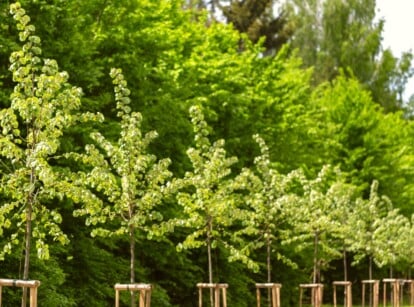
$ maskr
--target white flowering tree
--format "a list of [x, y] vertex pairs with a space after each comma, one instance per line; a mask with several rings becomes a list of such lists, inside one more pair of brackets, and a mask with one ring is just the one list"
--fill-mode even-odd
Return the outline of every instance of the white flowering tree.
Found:
[[410, 236], [411, 227], [409, 219], [401, 214], [398, 209], [392, 209], [383, 217], [376, 220], [374, 223], [373, 241], [377, 244], [376, 252], [374, 256], [374, 260], [378, 267], [389, 266], [390, 270], [390, 278], [393, 278], [393, 268], [396, 264], [401, 263], [406, 260], [408, 255], [407, 252], [412, 248], [410, 244], [412, 240], [409, 236]]
[[280, 243], [281, 238], [280, 235], [282, 224], [286, 222], [286, 211], [288, 204], [296, 199], [293, 192], [296, 183], [297, 185], [301, 177], [301, 171], [293, 171], [285, 175], [278, 172], [272, 165], [270, 160], [269, 149], [263, 139], [258, 135], [253, 136], [260, 148], [260, 155], [255, 158], [254, 163], [254, 169], [244, 168], [240, 174], [235, 178], [235, 187], [248, 192], [244, 194], [243, 200], [248, 207], [246, 211], [246, 216], [243, 220], [243, 226], [240, 231], [236, 232], [235, 236], [240, 239], [240, 244], [250, 251], [265, 247], [266, 251], [267, 282], [271, 283], [272, 277], [272, 270], [271, 261], [273, 256], [296, 268], [296, 264], [286, 257], [278, 250], [274, 248], [274, 243]]
[[411, 279], [411, 270], [414, 266], [414, 214], [412, 214], [411, 219], [411, 226], [410, 231], [406, 236], [406, 237], [408, 244], [408, 248], [406, 252], [406, 262], [408, 265], [409, 276]]
[[[159, 233], [154, 227], [163, 220], [163, 214], [157, 209], [173, 191], [172, 174], [168, 169], [171, 162], [168, 158], [158, 160], [156, 156], [150, 153], [149, 145], [158, 136], [154, 130], [145, 134], [141, 132], [142, 116], [139, 112], [132, 112], [130, 105], [130, 92], [127, 87], [127, 83], [120, 69], [112, 69], [110, 73], [114, 85], [117, 114], [120, 120], [120, 134], [117, 142], [112, 142], [104, 137], [101, 133], [95, 132], [91, 136], [96, 145], [91, 144], [87, 145], [85, 154], [73, 154], [67, 155], [83, 163], [90, 168], [90, 172], [78, 173], [74, 179], [77, 185], [88, 187], [100, 197], [84, 202], [83, 206], [74, 212], [76, 216], [85, 216], [87, 225], [92, 227], [92, 236], [125, 236], [129, 237], [130, 261], [130, 282], [135, 284], [135, 263], [136, 257], [135, 248], [138, 231], [142, 234]], [[131, 291], [131, 306], [133, 306], [135, 298]]]
[[344, 280], [348, 282], [348, 253], [350, 249], [352, 238], [349, 233], [352, 233], [352, 226], [350, 222], [351, 212], [358, 195], [356, 186], [344, 182], [342, 177], [339, 177], [337, 181], [333, 183], [329, 190], [328, 196], [330, 199], [333, 210], [331, 218], [338, 223], [338, 228], [333, 234], [334, 243], [338, 245], [338, 249], [342, 251], [343, 266]]
[[[0, 110], [0, 153], [2, 157], [1, 180], [0, 190], [3, 202], [0, 208], [0, 234], [4, 239], [5, 244], [0, 251], [0, 258], [4, 259], [5, 255], [11, 252], [13, 247], [24, 244], [24, 256], [23, 279], [29, 279], [30, 257], [32, 249], [32, 238], [38, 257], [42, 259], [49, 259], [49, 239], [64, 244], [68, 242], [68, 238], [59, 228], [62, 218], [53, 202], [64, 197], [71, 188], [69, 184], [50, 162], [59, 154], [60, 143], [65, 129], [81, 121], [96, 120], [100, 118], [87, 113], [79, 114], [81, 90], [68, 84], [68, 73], [59, 71], [56, 61], [42, 58], [40, 38], [34, 34], [35, 28], [30, 22], [30, 18], [18, 2], [10, 5], [10, 11], [16, 21], [20, 40], [23, 44], [21, 49], [12, 53], [10, 57], [10, 70], [13, 75], [13, 80], [16, 84], [10, 98], [11, 102], [10, 107]], [[23, 289], [22, 306], [26, 306], [27, 290]]]
[[209, 140], [209, 129], [200, 106], [194, 106], [189, 109], [195, 135], [195, 147], [188, 148], [187, 153], [192, 165], [192, 171], [187, 172], [183, 178], [186, 188], [181, 190], [178, 194], [178, 202], [182, 207], [184, 217], [175, 220], [175, 225], [187, 228], [188, 234], [183, 242], [179, 243], [177, 247], [179, 250], [207, 247], [208, 269], [208, 275], [209, 283], [213, 283], [212, 250], [220, 244], [230, 252], [230, 257], [249, 262], [251, 261], [246, 257], [232, 244], [230, 227], [243, 216], [236, 205], [236, 199], [233, 194], [234, 186], [231, 176], [231, 168], [237, 161], [236, 157], [226, 157], [225, 140], [219, 140], [211, 144]]
[[380, 249], [381, 233], [377, 228], [384, 222], [383, 218], [387, 216], [392, 207], [391, 201], [385, 196], [380, 196], [378, 193], [378, 181], [374, 180], [371, 185], [369, 199], [366, 200], [361, 198], [357, 199], [353, 207], [349, 220], [352, 231], [348, 236], [352, 239], [350, 243], [350, 248], [354, 253], [354, 260], [353, 264], [358, 264], [363, 258], [368, 258], [369, 266], [369, 279], [372, 279], [373, 262], [376, 258], [376, 256], [382, 253]]
[[320, 274], [322, 265], [328, 263], [332, 260], [342, 256], [335, 243], [336, 238], [341, 226], [338, 220], [334, 219], [339, 214], [332, 198], [337, 189], [335, 184], [337, 177], [337, 170], [326, 164], [312, 181], [303, 177], [302, 182], [303, 194], [299, 195], [294, 202], [291, 203], [287, 211], [290, 220], [291, 228], [285, 231], [285, 235], [284, 244], [295, 244], [296, 250], [300, 252], [309, 247], [313, 248], [313, 273], [312, 283], [320, 283]]

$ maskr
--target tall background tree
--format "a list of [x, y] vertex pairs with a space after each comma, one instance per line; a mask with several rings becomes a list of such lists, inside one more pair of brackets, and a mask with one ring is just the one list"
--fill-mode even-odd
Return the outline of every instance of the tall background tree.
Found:
[[376, 179], [381, 183], [379, 192], [391, 198], [396, 208], [400, 208], [405, 215], [409, 216], [412, 208], [411, 201], [407, 196], [411, 194], [413, 187], [411, 183], [413, 174], [410, 165], [413, 159], [410, 141], [413, 127], [412, 122], [405, 120], [401, 113], [394, 113], [384, 114], [383, 109], [373, 101], [370, 94], [356, 79], [340, 76], [331, 82], [320, 85], [313, 93], [311, 101], [321, 112], [315, 116], [321, 123], [322, 135], [326, 135], [327, 141], [323, 145], [330, 153], [325, 161], [335, 165], [339, 165], [342, 171], [347, 174], [349, 182], [355, 185], [366, 198], [369, 194], [369, 183]]
[[[285, 11], [280, 10], [279, 1], [271, 0], [258, 0], [236, 1], [227, 1], [211, 0], [212, 10], [218, 9], [221, 14], [225, 17], [227, 23], [232, 24], [236, 30], [242, 33], [246, 33], [248, 38], [254, 43], [256, 43], [263, 38], [263, 46], [267, 54], [273, 54], [280, 50], [282, 46], [286, 43], [292, 34], [292, 29], [289, 18]], [[243, 48], [243, 43], [241, 40], [240, 47]]]
[[289, 16], [293, 19], [294, 27], [294, 34], [290, 41], [293, 48], [297, 49], [299, 56], [303, 59], [305, 67], [314, 67], [313, 82], [319, 84], [324, 81], [332, 81], [342, 70], [349, 76], [354, 76], [371, 92], [374, 101], [380, 104], [386, 112], [394, 111], [403, 109], [403, 99], [402, 94], [408, 79], [414, 73], [411, 67], [412, 55], [409, 51], [404, 53], [401, 58], [395, 57], [389, 49], [384, 50], [381, 44], [384, 20], [376, 20], [376, 0], [352, 0], [348, 1], [336, 0], [323, 1], [319, 0], [287, 0], [285, 9], [290, 12]]
[[[347, 182], [355, 184], [365, 200], [369, 195], [369, 184], [375, 178], [380, 182], [379, 193], [388, 195], [405, 216], [412, 215], [413, 183], [412, 163], [413, 125], [402, 113], [391, 113], [375, 105], [365, 84], [343, 66], [343, 76], [334, 76], [325, 84], [311, 83], [311, 69], [303, 69], [301, 60], [285, 46], [271, 56], [263, 56], [266, 48], [252, 43], [246, 33], [240, 33], [225, 23], [213, 22], [205, 11], [182, 10], [186, 3], [180, 0], [140, 1], [98, 1], [22, 0], [42, 41], [43, 58], [56, 58], [60, 67], [72, 76], [72, 83], [83, 88], [81, 111], [103, 111], [107, 120], [103, 123], [65, 129], [65, 138], [60, 140], [60, 153], [71, 151], [82, 152], [87, 144], [91, 143], [90, 130], [96, 129], [106, 136], [108, 141], [116, 143], [120, 132], [116, 107], [113, 103], [113, 87], [107, 73], [112, 66], [122, 67], [131, 89], [131, 112], [139, 111], [143, 116], [142, 128], [147, 131], [156, 130], [160, 136], [150, 144], [150, 151], [158, 157], [172, 159], [171, 170], [176, 176], [182, 176], [193, 167], [185, 151], [192, 146], [192, 126], [188, 118], [188, 108], [195, 104], [204, 106], [206, 120], [211, 125], [210, 135], [212, 139], [223, 139], [228, 157], [237, 156], [239, 161], [231, 166], [233, 172], [253, 165], [259, 149], [250, 136], [258, 132], [269, 147], [269, 156], [273, 166], [283, 175], [301, 166], [308, 178], [314, 178], [324, 163], [339, 164], [346, 176]], [[72, 239], [67, 246], [50, 245], [51, 260], [46, 267], [41, 261], [32, 261], [35, 274], [44, 280], [40, 298], [43, 305], [59, 297], [60, 305], [100, 306], [113, 304], [113, 281], [123, 279], [121, 272], [128, 271], [128, 242], [111, 238], [91, 238], [84, 217], [72, 217], [72, 210], [78, 206], [71, 199], [52, 199], [62, 215], [61, 229]], [[140, 236], [136, 246], [140, 251], [138, 277], [158, 282], [153, 298], [163, 306], [189, 306], [196, 296], [190, 289], [206, 275], [205, 255], [196, 249], [176, 253], [175, 245], [185, 239], [186, 231], [177, 229], [167, 239], [155, 241]], [[249, 288], [253, 281], [267, 278], [261, 273], [246, 271], [245, 265], [238, 262], [228, 264], [226, 250], [220, 249], [215, 255], [219, 276], [225, 276], [230, 285], [228, 299], [237, 306], [253, 306], [254, 298]], [[19, 36], [9, 12], [8, 1], [0, 1], [0, 59], [1, 105], [7, 107], [14, 85], [8, 62], [10, 53], [19, 49]], [[283, 287], [284, 303], [294, 305], [297, 294], [295, 287], [306, 278], [303, 268], [307, 266], [308, 254], [298, 255], [292, 246], [282, 246], [283, 252], [297, 263], [299, 269], [294, 269], [275, 258], [272, 264], [277, 267]], [[0, 275], [14, 277], [15, 259], [20, 259], [20, 253], [15, 248], [0, 267]], [[84, 170], [80, 164], [54, 159], [55, 166], [66, 172]], [[181, 207], [174, 203], [162, 203], [167, 218], [181, 216]], [[380, 80], [389, 80], [394, 61], [383, 61]], [[362, 263], [350, 272], [350, 278], [359, 278], [355, 271], [366, 272], [366, 264]], [[52, 288], [54, 279], [65, 286]], [[289, 19], [288, 27], [296, 25], [297, 20]], [[0, 240], [2, 244], [10, 243], [4, 235]], [[231, 2], [221, 1], [223, 7], [229, 6]], [[324, 60], [332, 57], [319, 54]], [[261, 255], [254, 255], [258, 259], [266, 259]], [[196, 10], [197, 1], [191, 1]], [[247, 3], [238, 1], [240, 7]], [[211, 9], [211, 2], [204, 5]], [[216, 4], [216, 13], [221, 14]]]

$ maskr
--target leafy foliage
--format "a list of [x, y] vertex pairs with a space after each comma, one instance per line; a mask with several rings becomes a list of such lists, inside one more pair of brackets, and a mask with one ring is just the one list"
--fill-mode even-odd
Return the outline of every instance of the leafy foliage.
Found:
[[[372, 278], [372, 260], [376, 261], [380, 264], [381, 260], [375, 256], [382, 254], [381, 248], [377, 241], [380, 237], [377, 232], [381, 231], [377, 229], [380, 223], [383, 226], [380, 219], [386, 216], [392, 205], [389, 199], [385, 196], [378, 195], [378, 181], [372, 181], [369, 199], [365, 200], [361, 199], [357, 200], [355, 204], [351, 219], [353, 232], [352, 233], [351, 250], [355, 252], [354, 261], [357, 263], [365, 257], [368, 257], [370, 261], [369, 272], [369, 278]], [[386, 227], [390, 227], [386, 223]], [[376, 231], [377, 235], [374, 235]]]
[[284, 244], [291, 244], [295, 242], [296, 250], [300, 252], [309, 246], [313, 246], [313, 270], [312, 279], [313, 283], [319, 283], [321, 280], [320, 276], [322, 267], [333, 259], [337, 258], [341, 255], [333, 243], [335, 235], [340, 229], [339, 221], [334, 218], [340, 214], [336, 211], [342, 209], [336, 207], [333, 199], [339, 190], [336, 186], [335, 182], [338, 176], [338, 170], [326, 164], [313, 180], [308, 180], [302, 175], [301, 182], [303, 190], [303, 195], [299, 194], [298, 197], [291, 202], [288, 211], [291, 227], [285, 234]]
[[402, 96], [407, 80], [412, 74], [411, 64], [412, 56], [410, 52], [405, 53], [401, 59], [396, 58], [390, 50], [383, 50], [381, 44], [384, 20], [375, 21], [376, 6], [374, 0], [352, 0], [348, 1], [334, 0], [325, 1], [315, 0], [298, 1], [292, 0], [287, 2], [291, 12], [298, 12], [291, 17], [296, 25], [295, 33], [292, 39], [292, 48], [298, 48], [299, 55], [303, 58], [305, 67], [314, 67], [314, 83], [319, 84], [325, 81], [331, 81], [343, 71], [359, 80], [362, 85], [371, 92], [373, 99], [383, 107], [386, 112], [395, 111], [402, 108]]
[[[26, 231], [27, 241], [32, 234], [36, 239], [36, 246], [39, 258], [49, 258], [48, 246], [45, 240], [48, 235], [62, 243], [67, 243], [67, 238], [60, 230], [58, 225], [62, 221], [59, 213], [48, 206], [50, 201], [63, 198], [65, 194], [65, 182], [61, 182], [61, 177], [54, 168], [51, 160], [58, 151], [60, 140], [66, 127], [84, 121], [99, 118], [89, 113], [77, 114], [76, 111], [80, 106], [81, 89], [68, 85], [68, 73], [58, 71], [57, 61], [41, 58], [40, 38], [34, 35], [35, 27], [29, 23], [30, 19], [18, 3], [10, 6], [16, 20], [20, 35], [20, 39], [24, 44], [21, 50], [13, 52], [10, 58], [11, 64], [10, 69], [13, 74], [13, 81], [17, 83], [11, 96], [11, 107], [1, 110], [0, 117], [2, 127], [1, 148], [0, 154], [5, 158], [2, 179], [2, 192], [5, 198], [11, 200], [2, 206], [2, 231], [16, 225], [15, 232], [9, 232], [10, 240], [5, 246], [2, 254], [10, 252], [12, 244], [19, 244], [18, 235], [22, 233], [24, 224], [28, 227]], [[30, 228], [33, 222], [33, 234]]]
[[272, 255], [295, 268], [296, 264], [278, 250], [275, 250], [275, 245], [280, 243], [280, 232], [286, 225], [288, 213], [285, 206], [289, 202], [295, 200], [292, 194], [301, 177], [299, 171], [293, 171], [287, 175], [280, 174], [272, 165], [269, 154], [269, 149], [263, 139], [258, 135], [253, 135], [260, 148], [261, 155], [256, 157], [254, 161], [255, 166], [255, 170], [244, 168], [241, 173], [235, 180], [235, 186], [239, 189], [247, 191], [243, 198], [243, 202], [248, 206], [246, 215], [243, 219], [243, 228], [235, 235], [240, 238], [243, 249], [253, 250], [266, 246], [267, 268], [267, 282], [271, 282], [272, 271], [271, 268], [271, 259]]
[[209, 282], [213, 283], [212, 260], [211, 249], [216, 247], [220, 244], [230, 251], [233, 257], [249, 262], [249, 259], [245, 257], [236, 250], [229, 239], [230, 228], [234, 225], [236, 219], [240, 218], [236, 205], [235, 200], [232, 196], [233, 185], [230, 177], [232, 165], [238, 161], [236, 157], [226, 157], [226, 151], [224, 147], [224, 140], [219, 140], [211, 144], [208, 138], [209, 134], [209, 129], [200, 107], [195, 106], [190, 109], [190, 114], [194, 129], [194, 137], [195, 147], [188, 148], [187, 152], [194, 170], [186, 173], [183, 179], [187, 188], [178, 193], [178, 203], [183, 209], [184, 217], [177, 220], [175, 224], [191, 229], [190, 233], [183, 242], [178, 245], [178, 249], [199, 248], [207, 245], [209, 272]]
[[[50, 261], [35, 260], [31, 277], [42, 279], [41, 303], [46, 306], [55, 304], [100, 306], [113, 304], [113, 283], [125, 278], [129, 265], [126, 256], [136, 249], [135, 279], [156, 283], [153, 303], [162, 306], [190, 306], [196, 299], [196, 291], [188, 291], [209, 271], [216, 271], [214, 281], [230, 282], [229, 299], [236, 306], [254, 305], [253, 282], [264, 277], [265, 268], [276, 267], [272, 277], [283, 283], [283, 302], [296, 306], [297, 284], [308, 278], [311, 268], [321, 269], [326, 281], [333, 276], [341, 253], [357, 263], [350, 273], [352, 280], [360, 278], [367, 266], [362, 260], [370, 255], [377, 267], [391, 267], [401, 275], [413, 264], [412, 221], [413, 178], [412, 165], [413, 125], [409, 117], [399, 112], [388, 112], [401, 108], [399, 98], [410, 73], [410, 54], [399, 60], [380, 46], [381, 25], [372, 22], [372, 3], [361, 8], [361, 1], [336, 2], [302, 1], [300, 5], [313, 4], [319, 15], [310, 9], [289, 22], [297, 22], [298, 30], [292, 40], [293, 46], [305, 37], [311, 50], [296, 50], [301, 59], [285, 45], [273, 56], [263, 56], [267, 45], [253, 44], [261, 31], [258, 22], [272, 23], [267, 1], [245, 20], [253, 26], [246, 35], [235, 31], [234, 27], [212, 21], [206, 13], [184, 10], [182, 1], [70, 1], [21, 0], [32, 16], [32, 22], [17, 4], [12, 6], [19, 23], [17, 33], [5, 0], [0, 3], [0, 104], [8, 107], [1, 110], [2, 194], [0, 212], [1, 245], [6, 247], [0, 274], [14, 278], [21, 253], [25, 220], [33, 223], [33, 233], [42, 257], [47, 257], [50, 247]], [[251, 1], [232, 1], [231, 11], [243, 15]], [[379, 195], [387, 195], [396, 209], [380, 209], [384, 204]], [[68, 74], [60, 71], [59, 66], [68, 71], [82, 91], [68, 83]], [[308, 22], [308, 17], [316, 18], [315, 28], [300, 28]], [[340, 166], [341, 173], [323, 167], [327, 163]], [[168, 197], [178, 185], [181, 189], [177, 199]], [[114, 66], [124, 68], [112, 70], [112, 85], [105, 72]], [[7, 57], [13, 50], [11, 70], [7, 70]], [[381, 184], [370, 193], [369, 184], [376, 180]], [[198, 247], [207, 247], [210, 256], [206, 258]], [[28, 204], [32, 204], [32, 219], [26, 216]], [[104, 112], [106, 121], [90, 112]], [[369, 233], [372, 242], [362, 245]], [[53, 240], [61, 241], [65, 246], [55, 245]], [[113, 84], [115, 88], [115, 105], [112, 98]], [[24, 41], [20, 49], [19, 34]]]
[[67, 155], [86, 164], [91, 169], [86, 173], [81, 173], [76, 182], [79, 186], [85, 185], [101, 196], [89, 198], [81, 209], [76, 210], [74, 214], [78, 216], [85, 215], [87, 225], [93, 226], [91, 236], [99, 236], [128, 235], [130, 242], [130, 282], [135, 283], [135, 250], [136, 230], [146, 233], [150, 231], [155, 223], [160, 222], [163, 218], [162, 214], [156, 208], [172, 190], [172, 185], [169, 180], [173, 174], [168, 170], [170, 159], [157, 160], [155, 156], [147, 151], [148, 146], [157, 135], [153, 130], [143, 136], [141, 129], [142, 115], [137, 112], [131, 112], [129, 96], [130, 92], [120, 69], [112, 69], [111, 74], [115, 88], [115, 97], [117, 104], [118, 115], [121, 123], [121, 133], [117, 144], [113, 144], [98, 132], [92, 134], [92, 138], [99, 146], [90, 145], [86, 146], [86, 154], [75, 154]]

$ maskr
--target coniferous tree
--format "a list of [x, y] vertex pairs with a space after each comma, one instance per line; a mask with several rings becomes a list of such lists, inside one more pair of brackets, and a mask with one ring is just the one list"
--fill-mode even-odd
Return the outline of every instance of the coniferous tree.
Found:
[[282, 45], [286, 43], [292, 34], [292, 29], [289, 23], [289, 19], [285, 11], [280, 11], [276, 14], [275, 6], [276, 4], [274, 0], [249, 0], [245, 1], [231, 1], [227, 4], [221, 4], [221, 1], [214, 1], [219, 8], [220, 8], [228, 23], [231, 23], [240, 33], [246, 33], [248, 37], [253, 43], [257, 43], [262, 38], [264, 38], [263, 46], [264, 46], [269, 54], [274, 53], [281, 49]]

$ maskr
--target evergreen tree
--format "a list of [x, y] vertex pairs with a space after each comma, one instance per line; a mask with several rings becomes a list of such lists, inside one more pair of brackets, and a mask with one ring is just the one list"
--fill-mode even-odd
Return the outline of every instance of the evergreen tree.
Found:
[[258, 0], [236, 1], [226, 1], [212, 0], [213, 8], [217, 7], [226, 18], [226, 22], [232, 24], [236, 30], [242, 33], [246, 33], [248, 38], [254, 43], [258, 42], [264, 37], [263, 47], [264, 46], [267, 54], [273, 54], [281, 49], [282, 45], [286, 43], [292, 34], [292, 29], [289, 23], [289, 19], [285, 11], [275, 12], [278, 5], [278, 1], [270, 0]]

